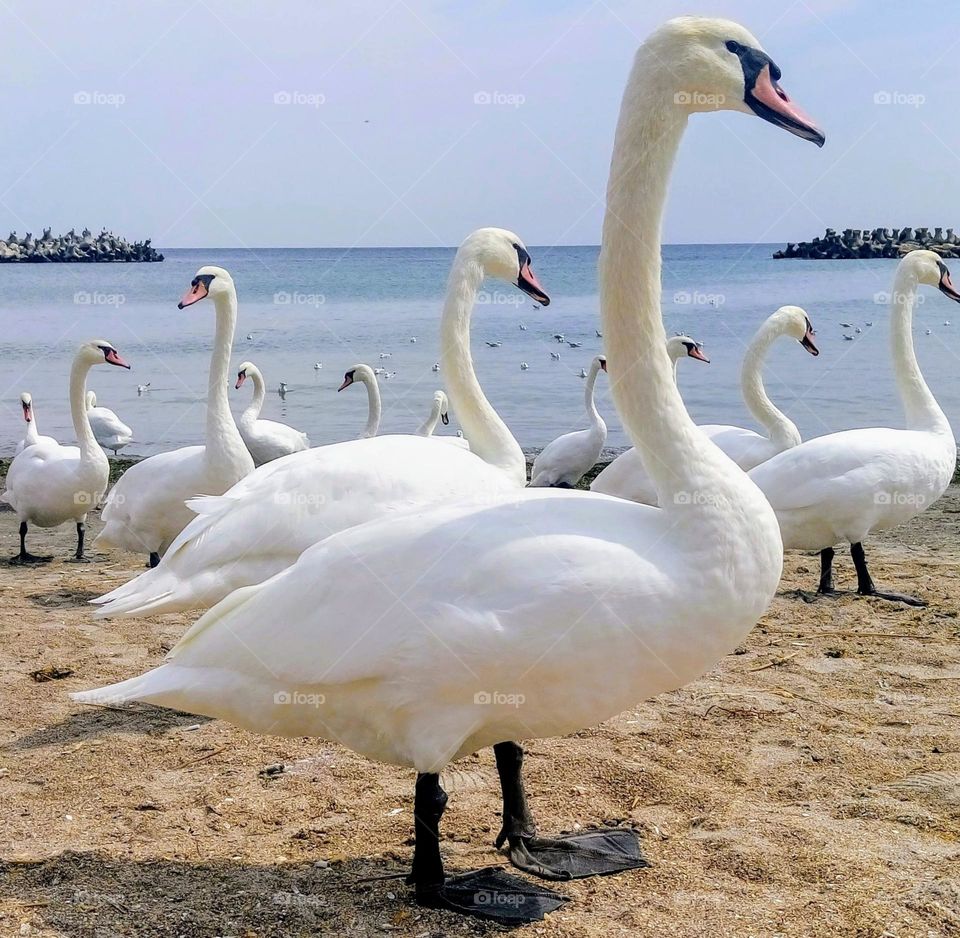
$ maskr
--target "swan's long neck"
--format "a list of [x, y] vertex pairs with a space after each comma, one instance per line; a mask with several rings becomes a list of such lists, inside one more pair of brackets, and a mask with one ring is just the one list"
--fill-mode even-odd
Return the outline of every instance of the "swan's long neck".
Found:
[[762, 376], [763, 365], [770, 346], [782, 333], [774, 322], [767, 320], [750, 342], [744, 356], [741, 371], [741, 389], [744, 400], [753, 417], [764, 427], [770, 440], [784, 450], [800, 444], [801, 436], [795, 424], [773, 404], [766, 393]]
[[895, 278], [891, 304], [890, 345], [895, 378], [905, 412], [907, 429], [952, 434], [949, 422], [924, 380], [915, 353], [912, 332], [913, 311], [918, 287], [916, 276], [907, 267], [901, 266]]
[[265, 388], [263, 376], [259, 369], [253, 368], [247, 368], [247, 376], [252, 380], [254, 391], [252, 401], [244, 411], [242, 417], [245, 422], [254, 422], [258, 419], [262, 409], [265, 398]]
[[660, 232], [663, 208], [673, 160], [687, 122], [685, 114], [673, 104], [673, 90], [659, 85], [657, 74], [664, 71], [663, 64], [640, 51], [623, 97], [612, 157], [599, 267], [602, 320], [611, 389], [619, 414], [657, 490], [660, 506], [666, 511], [706, 507], [699, 495], [706, 489], [714, 505], [738, 499], [746, 482], [742, 473], [716, 448], [707, 444], [686, 411], [675, 382], [660, 311], [661, 295]]
[[79, 356], [74, 359], [71, 369], [69, 390], [72, 422], [81, 453], [81, 461], [86, 464], [97, 464], [108, 466], [107, 457], [97, 442], [89, 421], [86, 403], [86, 378], [91, 366]]
[[592, 428], [606, 430], [605, 424], [597, 409], [595, 402], [595, 386], [600, 369], [599, 363], [594, 361], [588, 374], [585, 385], [584, 396], [585, 408], [592, 427]]
[[416, 435], [425, 436], [429, 436], [433, 435], [441, 414], [441, 401], [435, 399], [432, 404], [431, 410], [427, 418], [416, 431]]
[[218, 293], [214, 298], [216, 321], [213, 349], [210, 362], [206, 418], [206, 453], [208, 460], [230, 462], [237, 452], [247, 453], [229, 406], [228, 390], [231, 352], [237, 314], [237, 299], [235, 290], [231, 287], [228, 291]]
[[526, 461], [520, 446], [484, 394], [475, 373], [470, 350], [470, 320], [477, 293], [484, 276], [483, 267], [467, 252], [457, 254], [450, 274], [440, 327], [441, 350], [440, 354], [442, 374], [450, 406], [455, 412], [472, 452], [488, 463], [498, 467], [522, 484], [526, 484]]
[[39, 439], [39, 431], [37, 425], [35, 410], [31, 403], [31, 421], [26, 424], [26, 429], [24, 438], [26, 446], [33, 445]]
[[371, 438], [376, 436], [378, 432], [382, 413], [382, 405], [378, 382], [374, 376], [364, 378], [363, 382], [366, 386], [368, 398], [368, 419], [361, 438]]

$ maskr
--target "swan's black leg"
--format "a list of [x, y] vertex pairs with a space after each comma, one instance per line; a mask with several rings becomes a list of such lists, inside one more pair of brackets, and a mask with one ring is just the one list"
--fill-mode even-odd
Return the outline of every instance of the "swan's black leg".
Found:
[[49, 562], [52, 558], [48, 556], [36, 556], [29, 553], [26, 549], [26, 538], [28, 526], [26, 521], [21, 521], [19, 528], [20, 544], [20, 550], [19, 554], [11, 559], [11, 564], [36, 564]]
[[407, 880], [415, 886], [415, 897], [418, 904], [493, 920], [505, 925], [517, 925], [541, 920], [545, 914], [558, 908], [564, 901], [563, 897], [512, 876], [493, 866], [446, 880], [439, 848], [439, 825], [448, 797], [441, 787], [438, 774], [422, 773], [417, 776], [414, 805], [415, 841], [412, 871]]
[[159, 564], [161, 559], [159, 553], [154, 551], [149, 553], [148, 567], [151, 568], [157, 567]]
[[877, 591], [867, 567], [862, 543], [858, 542], [851, 545], [851, 554], [858, 577], [858, 595], [872, 596], [917, 607], [923, 607], [927, 604], [919, 599], [903, 594]]
[[820, 580], [817, 592], [820, 595], [828, 595], [836, 593], [833, 581], [832, 564], [835, 554], [834, 548], [829, 547], [822, 550], [820, 554], [821, 564], [821, 569]]
[[495, 843], [498, 848], [508, 842], [511, 862], [520, 869], [547, 879], [562, 880], [615, 873], [650, 865], [641, 853], [637, 836], [632, 830], [618, 828], [590, 831], [560, 839], [541, 838], [536, 836], [536, 828], [526, 798], [522, 777], [523, 750], [515, 742], [503, 742], [494, 747], [503, 796], [503, 826]]
[[85, 523], [79, 520], [76, 525], [77, 535], [77, 546], [74, 558], [72, 558], [72, 562], [81, 563], [88, 562], [84, 552], [85, 530]]

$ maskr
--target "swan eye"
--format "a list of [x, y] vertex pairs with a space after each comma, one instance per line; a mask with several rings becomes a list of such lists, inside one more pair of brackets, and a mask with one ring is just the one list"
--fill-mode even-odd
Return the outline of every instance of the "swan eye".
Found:
[[742, 48], [741, 44], [733, 40], [728, 40], [725, 44], [728, 51], [735, 54], [739, 54], [743, 47]]

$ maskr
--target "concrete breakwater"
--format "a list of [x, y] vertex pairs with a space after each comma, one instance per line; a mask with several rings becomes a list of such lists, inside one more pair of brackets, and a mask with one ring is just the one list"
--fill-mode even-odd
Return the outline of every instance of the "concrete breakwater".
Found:
[[151, 239], [132, 243], [104, 229], [96, 237], [86, 228], [78, 235], [73, 228], [64, 235], [53, 236], [47, 227], [37, 239], [30, 232], [19, 238], [14, 230], [6, 239], [0, 239], [0, 263], [101, 262], [161, 262], [165, 258], [151, 246]]
[[907, 228], [898, 229], [885, 228], [865, 229], [845, 229], [839, 233], [835, 229], [827, 228], [823, 237], [817, 237], [810, 241], [787, 244], [786, 249], [774, 252], [773, 258], [829, 259], [898, 258], [916, 249], [930, 249], [946, 259], [960, 257], [960, 238], [952, 228]]

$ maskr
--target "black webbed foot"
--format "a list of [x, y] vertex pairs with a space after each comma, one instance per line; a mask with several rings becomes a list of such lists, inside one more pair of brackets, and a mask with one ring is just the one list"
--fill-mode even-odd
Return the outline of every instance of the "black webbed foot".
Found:
[[33, 555], [27, 552], [23, 552], [10, 559], [9, 563], [12, 565], [36, 565], [48, 563], [52, 560], [52, 556], [41, 556]]
[[526, 872], [551, 880], [567, 880], [606, 875], [648, 867], [649, 863], [641, 852], [639, 840], [635, 832], [625, 828], [590, 830], [558, 839], [534, 837], [510, 837], [509, 855], [513, 865]]

